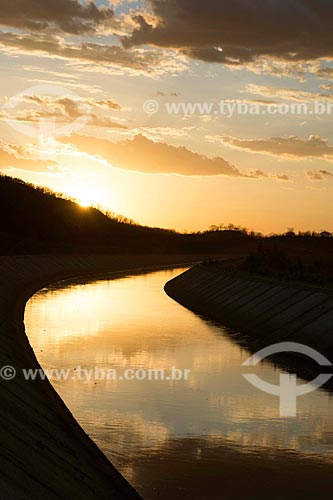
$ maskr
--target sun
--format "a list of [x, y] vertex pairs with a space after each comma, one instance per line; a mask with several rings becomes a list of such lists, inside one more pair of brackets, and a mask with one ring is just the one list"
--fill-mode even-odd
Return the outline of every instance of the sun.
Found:
[[94, 203], [90, 200], [86, 199], [77, 199], [77, 203], [81, 206], [85, 208], [91, 207], [93, 204]]
[[74, 188], [70, 190], [72, 196], [79, 205], [86, 208], [95, 205], [99, 204], [99, 193], [94, 188], [84, 183], [81, 184], [77, 184]]
[[98, 203], [98, 198], [97, 194], [87, 188], [80, 188], [77, 192], [75, 196], [74, 196], [78, 204], [83, 207], [89, 207]]
[[81, 206], [87, 208], [87, 207], [99, 205], [101, 196], [99, 186], [96, 186], [91, 180], [83, 179], [77, 177], [69, 184], [67, 184], [66, 189], [67, 193]]
[[111, 191], [109, 184], [99, 177], [95, 176], [83, 177], [75, 176], [75, 179], [66, 179], [62, 192], [69, 196], [80, 206], [84, 208], [94, 207], [99, 209], [101, 208], [106, 210], [111, 209], [113, 210], [113, 207], [110, 208], [110, 199], [115, 200], [114, 190]]

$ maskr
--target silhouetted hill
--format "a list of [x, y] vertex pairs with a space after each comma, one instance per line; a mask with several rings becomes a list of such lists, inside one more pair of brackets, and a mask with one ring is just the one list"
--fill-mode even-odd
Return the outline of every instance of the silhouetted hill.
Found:
[[321, 280], [326, 275], [333, 279], [333, 238], [331, 233], [324, 231], [318, 234], [311, 232], [295, 234], [292, 229], [281, 235], [275, 235], [267, 237], [233, 226], [212, 226], [208, 231], [186, 234], [182, 234], [172, 230], [145, 227], [131, 222], [120, 216], [109, 216], [94, 208], [86, 208], [47, 189], [25, 183], [21, 180], [0, 175], [0, 254], [40, 253], [59, 252], [72, 253], [77, 252], [134, 253], [166, 253], [209, 254], [213, 259], [215, 254], [242, 255], [250, 255], [243, 265], [250, 272], [280, 276], [311, 279], [315, 276]]
[[36, 187], [19, 180], [4, 176], [0, 176], [0, 235], [1, 239], [0, 248], [0, 254], [59, 252], [117, 252], [204, 253], [208, 252], [217, 253], [237, 248], [246, 248], [251, 239], [248, 235], [237, 230], [217, 231], [184, 235], [171, 230], [144, 227], [139, 225], [120, 221], [116, 218], [109, 217], [95, 208], [85, 208], [44, 188]]

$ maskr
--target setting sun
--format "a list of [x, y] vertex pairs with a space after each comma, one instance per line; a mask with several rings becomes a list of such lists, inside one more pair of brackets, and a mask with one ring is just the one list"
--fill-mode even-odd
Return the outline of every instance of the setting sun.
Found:
[[88, 183], [86, 178], [76, 178], [73, 182], [69, 183], [64, 187], [64, 191], [72, 198], [81, 206], [86, 208], [92, 206], [102, 208], [106, 208], [107, 206], [108, 200], [103, 192], [103, 187], [99, 185], [97, 181], [93, 179], [89, 179]]
[[90, 201], [86, 199], [77, 199], [78, 204], [82, 207], [85, 208], [92, 206], [93, 203]]
[[94, 205], [98, 205], [99, 203], [98, 192], [97, 193], [92, 190], [91, 191], [89, 187], [83, 184], [75, 187], [74, 188], [71, 195], [77, 202], [77, 203], [83, 207], [88, 207]]

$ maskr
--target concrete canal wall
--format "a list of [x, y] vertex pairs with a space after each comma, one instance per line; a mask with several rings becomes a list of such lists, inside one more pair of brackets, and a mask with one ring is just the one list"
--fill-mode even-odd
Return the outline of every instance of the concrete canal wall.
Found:
[[166, 293], [181, 304], [196, 312], [241, 332], [250, 337], [254, 345], [265, 345], [285, 341], [299, 342], [314, 347], [322, 349], [333, 349], [333, 290], [291, 283], [284, 283], [257, 277], [243, 275], [239, 272], [223, 270], [213, 265], [202, 264], [194, 267], [167, 283], [165, 287]]

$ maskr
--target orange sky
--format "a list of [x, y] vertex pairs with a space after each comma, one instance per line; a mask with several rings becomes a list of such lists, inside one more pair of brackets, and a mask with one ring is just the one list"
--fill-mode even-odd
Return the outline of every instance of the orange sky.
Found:
[[[333, 47], [327, 41], [333, 7], [323, 12], [317, 1], [297, 1], [287, 13], [281, 2], [211, 1], [204, 3], [197, 0], [95, 2], [95, 10], [78, 0], [61, 0], [61, 5], [45, 0], [42, 12], [36, 0], [17, 0], [3, 8], [0, 24], [0, 62], [2, 70], [0, 112], [0, 168], [2, 172], [74, 196], [83, 204], [99, 205], [132, 218], [140, 223], [186, 230], [202, 230], [214, 224], [233, 223], [268, 233], [292, 227], [298, 230], [332, 230], [333, 146], [331, 142], [333, 99], [331, 79]], [[277, 19], [284, 20], [284, 29], [279, 28]], [[294, 21], [301, 28], [295, 34]]]

